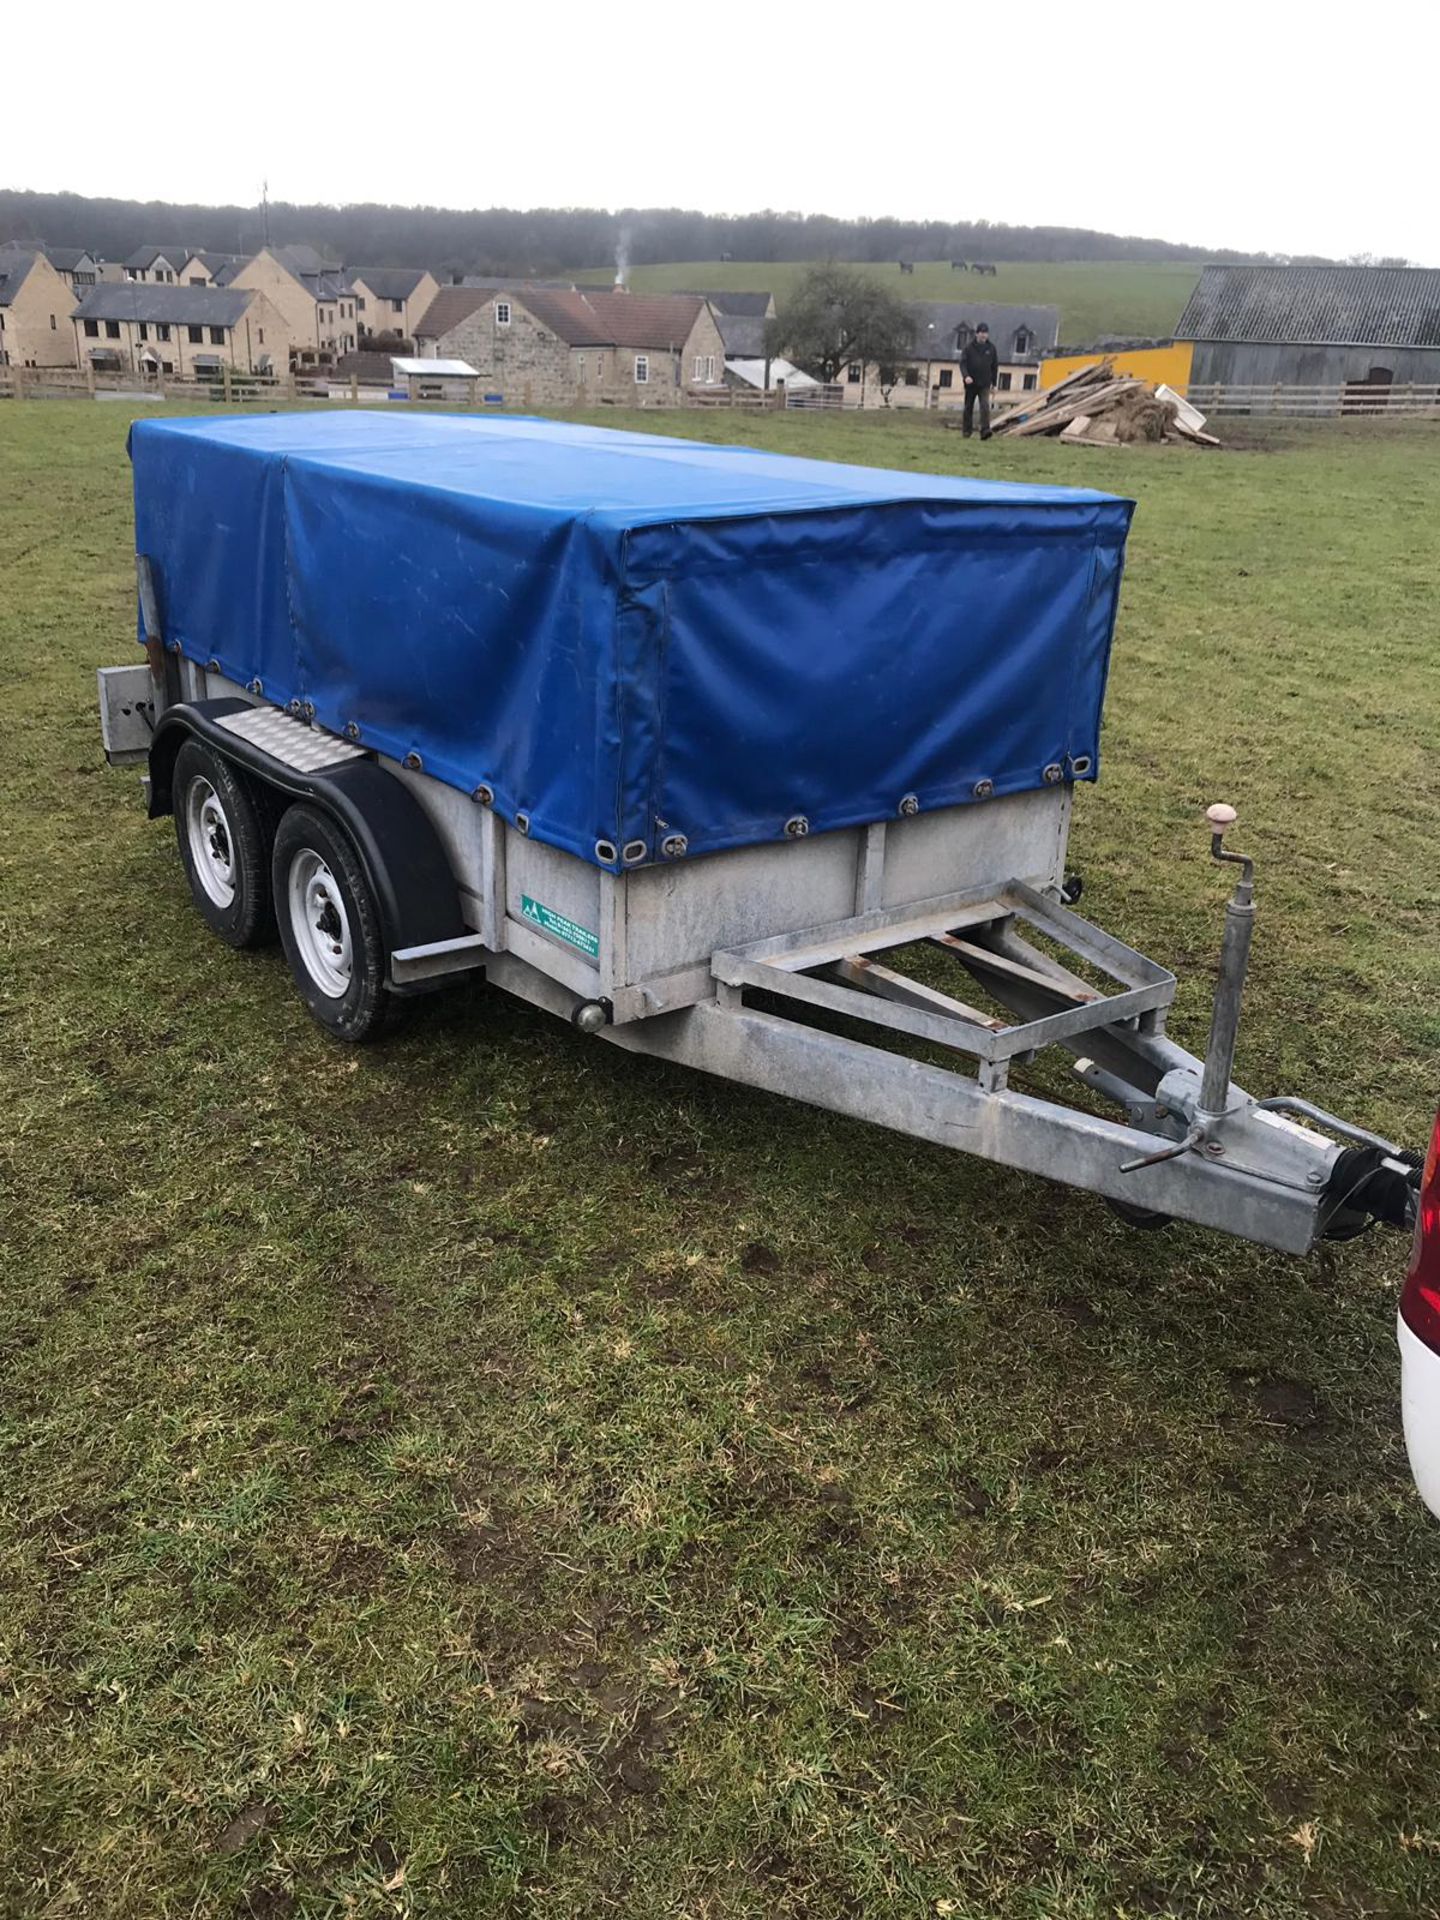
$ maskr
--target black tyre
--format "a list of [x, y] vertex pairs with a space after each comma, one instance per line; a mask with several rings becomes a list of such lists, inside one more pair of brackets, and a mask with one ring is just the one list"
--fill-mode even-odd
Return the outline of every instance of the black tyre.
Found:
[[263, 945], [274, 937], [275, 927], [270, 871], [271, 825], [267, 807], [245, 776], [214, 749], [192, 738], [181, 745], [173, 771], [173, 811], [179, 848], [195, 905], [213, 932], [237, 950]]
[[348, 835], [318, 809], [299, 802], [286, 810], [276, 831], [272, 863], [272, 885], [281, 940], [295, 982], [313, 1017], [336, 1037], [356, 1044], [374, 1036], [387, 1018], [391, 997], [386, 989], [387, 954], [378, 906], [365, 867]]

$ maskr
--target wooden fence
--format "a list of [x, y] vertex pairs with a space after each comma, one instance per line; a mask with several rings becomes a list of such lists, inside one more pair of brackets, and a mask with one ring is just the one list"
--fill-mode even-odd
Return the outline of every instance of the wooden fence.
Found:
[[1293, 417], [1346, 417], [1376, 419], [1392, 417], [1432, 417], [1440, 415], [1440, 385], [1351, 383], [1343, 385], [1311, 386], [1272, 384], [1204, 384], [1191, 382], [1185, 391], [1191, 404], [1207, 415], [1275, 415]]
[[265, 404], [327, 397], [327, 388], [345, 384], [309, 376], [265, 377], [223, 368], [213, 378], [195, 379], [164, 375], [155, 377], [123, 372], [101, 372], [91, 368], [29, 368], [0, 365], [0, 398], [44, 399], [91, 398], [112, 395], [143, 398]]
[[[324, 370], [281, 377], [255, 376], [224, 367], [212, 378], [153, 377], [130, 372], [101, 372], [91, 368], [25, 368], [0, 365], [0, 398], [46, 399], [117, 397], [275, 406], [303, 401], [375, 401], [388, 398], [389, 389], [330, 374]], [[837, 410], [842, 403], [841, 387], [775, 388], [768, 392], [737, 386], [683, 390], [681, 398], [683, 406], [757, 412], [795, 408]], [[613, 396], [601, 394], [595, 397], [609, 403]], [[513, 404], [529, 404], [522, 395]]]

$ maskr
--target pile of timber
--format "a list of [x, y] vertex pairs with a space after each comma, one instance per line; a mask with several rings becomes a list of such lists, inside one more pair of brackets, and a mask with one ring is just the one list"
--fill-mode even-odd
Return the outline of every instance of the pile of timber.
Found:
[[993, 433], [1021, 437], [1046, 434], [1070, 443], [1105, 444], [1164, 443], [1215, 447], [1222, 443], [1204, 430], [1204, 417], [1168, 389], [1136, 377], [1115, 374], [1113, 362], [1107, 359], [1080, 370], [1042, 394], [1024, 396], [1018, 405], [993, 417]]

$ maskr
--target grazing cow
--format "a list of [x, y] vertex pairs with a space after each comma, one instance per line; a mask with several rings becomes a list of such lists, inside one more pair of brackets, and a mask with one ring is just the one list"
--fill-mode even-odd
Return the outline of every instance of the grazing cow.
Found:
[[899, 270], [902, 275], [913, 275], [915, 270], [914, 264], [903, 261], [898, 262]]
[[997, 267], [993, 264], [975, 262], [971, 269], [978, 275], [987, 275], [993, 277], [997, 274]]
[[952, 272], [970, 272], [970, 266], [968, 262], [964, 260], [952, 260], [950, 264]]

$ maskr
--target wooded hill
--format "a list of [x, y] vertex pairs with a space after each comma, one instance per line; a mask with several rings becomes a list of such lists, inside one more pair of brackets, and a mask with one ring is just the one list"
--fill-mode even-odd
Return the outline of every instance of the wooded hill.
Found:
[[[932, 260], [1075, 261], [1241, 260], [1254, 257], [1231, 251], [1059, 226], [1026, 227], [981, 221], [945, 223], [893, 219], [855, 220], [769, 211], [740, 215], [713, 215], [677, 209], [492, 209], [470, 211], [364, 204], [338, 207], [277, 202], [268, 208], [268, 233], [273, 244], [309, 242], [349, 264], [425, 265], [437, 272], [501, 272], [547, 274], [613, 263], [621, 253], [631, 264], [717, 260], [726, 255], [756, 262], [833, 258], [861, 262]], [[0, 189], [0, 239], [87, 247], [108, 259], [121, 259], [144, 243], [186, 245], [226, 252], [254, 252], [265, 238], [265, 218], [258, 207], [206, 206]]]

